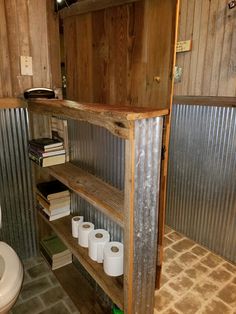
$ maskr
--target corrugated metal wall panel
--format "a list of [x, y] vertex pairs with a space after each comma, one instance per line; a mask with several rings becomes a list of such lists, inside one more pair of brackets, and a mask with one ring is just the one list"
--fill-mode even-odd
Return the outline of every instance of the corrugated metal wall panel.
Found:
[[177, 104], [173, 106], [170, 145], [168, 176], [167, 205], [166, 220], [167, 224], [210, 249], [230, 260], [236, 262], [236, 183], [236, 109], [232, 108], [222, 107], [198, 106]]
[[125, 152], [125, 142], [124, 140], [113, 135], [106, 129], [84, 122], [80, 122], [73, 120], [69, 120], [68, 127], [69, 131], [70, 145], [71, 152], [70, 153], [70, 158], [73, 163], [77, 164], [82, 168], [101, 178], [105, 181], [122, 190], [124, 187], [124, 164], [125, 160], [124, 156]]
[[[125, 142], [124, 140], [113, 135], [105, 129], [88, 123], [69, 120], [68, 125], [71, 152], [70, 153], [70, 161], [104, 180], [106, 182], [122, 190], [124, 187], [124, 172], [125, 160], [124, 156], [125, 152]], [[97, 228], [104, 228], [110, 232], [111, 239], [115, 241], [123, 241], [123, 229], [118, 225], [112, 221], [105, 215], [96, 209], [91, 205], [77, 195], [73, 194], [72, 201], [72, 212], [76, 214], [78, 213], [84, 216], [86, 220], [94, 223]]]
[[145, 119], [135, 121], [135, 146], [134, 187], [134, 225], [135, 227], [133, 231], [134, 246], [133, 285], [133, 313], [153, 313], [154, 304], [153, 293], [155, 289], [155, 277], [154, 275], [156, 267], [157, 241], [158, 225], [158, 207], [160, 187], [160, 173], [161, 157], [162, 141], [163, 119], [161, 116], [156, 118]]
[[0, 202], [2, 210], [2, 227], [0, 230], [0, 239], [11, 245], [22, 258], [27, 258], [36, 254], [35, 223], [35, 215], [33, 203], [32, 182], [32, 174], [31, 167], [27, 152], [28, 142], [28, 118], [26, 109], [6, 109], [0, 110]]

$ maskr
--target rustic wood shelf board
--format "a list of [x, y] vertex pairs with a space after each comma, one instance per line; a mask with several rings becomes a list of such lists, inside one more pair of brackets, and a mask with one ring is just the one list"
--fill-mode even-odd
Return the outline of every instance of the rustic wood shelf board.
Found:
[[22, 108], [26, 108], [27, 106], [26, 100], [25, 102], [24, 100], [17, 98], [0, 98], [0, 109], [7, 109]]
[[139, 1], [141, 0], [84, 0], [84, 1], [73, 4], [68, 8], [66, 8], [60, 11], [60, 17], [62, 18], [66, 18], [72, 16], [78, 15], [100, 10], [111, 7], [118, 6], [135, 2]]
[[82, 247], [78, 245], [78, 240], [72, 237], [71, 230], [71, 221], [72, 217], [71, 215], [51, 222], [41, 213], [39, 214], [43, 219], [53, 230], [61, 239], [65, 244], [71, 251], [72, 253], [78, 260], [82, 265], [101, 287], [105, 292], [112, 300], [116, 304], [121, 308], [123, 308], [123, 287], [121, 277], [110, 277], [104, 273], [103, 268], [103, 264], [100, 264], [90, 259], [88, 255], [88, 249]]
[[46, 115], [58, 115], [67, 118], [80, 120], [89, 122], [90, 123], [107, 128], [112, 133], [117, 136], [127, 139], [131, 138], [129, 130], [133, 127], [132, 121], [166, 115], [169, 113], [169, 109], [164, 109], [158, 110], [158, 109], [138, 107], [118, 106], [114, 106], [102, 104], [82, 104], [74, 101], [66, 100], [32, 100], [28, 101], [28, 107], [29, 111]]
[[68, 163], [60, 165], [54, 166], [48, 168], [51, 175], [56, 178], [67, 186], [72, 190], [77, 193], [91, 204], [108, 216], [114, 221], [123, 227], [124, 221], [124, 217], [123, 211], [124, 205], [124, 194], [119, 190], [106, 183], [100, 179], [76, 166], [71, 163]]

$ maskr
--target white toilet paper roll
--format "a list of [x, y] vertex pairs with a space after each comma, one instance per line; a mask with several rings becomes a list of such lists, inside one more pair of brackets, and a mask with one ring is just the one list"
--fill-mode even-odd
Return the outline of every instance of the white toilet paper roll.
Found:
[[84, 217], [82, 216], [74, 216], [72, 219], [72, 235], [74, 238], [78, 238], [78, 228], [80, 223], [83, 222]]
[[83, 222], [79, 224], [78, 238], [78, 242], [80, 246], [84, 247], [88, 247], [88, 236], [91, 231], [94, 230], [94, 224], [90, 222]]
[[119, 276], [123, 274], [123, 259], [124, 251], [123, 244], [119, 242], [110, 242], [105, 245], [104, 250], [104, 260], [103, 267], [106, 274], [110, 276]]
[[97, 229], [90, 232], [88, 237], [89, 251], [89, 255], [91, 259], [98, 262], [98, 263], [102, 263], [103, 261], [103, 252], [105, 244], [109, 242], [110, 241], [110, 237], [109, 232], [103, 229]]

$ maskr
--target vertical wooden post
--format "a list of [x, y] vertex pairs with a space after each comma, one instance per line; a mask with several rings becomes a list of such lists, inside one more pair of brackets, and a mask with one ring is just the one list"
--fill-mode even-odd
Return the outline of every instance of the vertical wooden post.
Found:
[[149, 314], [153, 313], [154, 307], [155, 276], [156, 268], [157, 237], [158, 221], [159, 190], [160, 186], [160, 172], [162, 137], [163, 117], [154, 118], [139, 120], [135, 121], [133, 127], [133, 136], [132, 140], [126, 142], [126, 158], [125, 195], [125, 220], [124, 225], [125, 251], [124, 298], [124, 305], [125, 313], [132, 314]]

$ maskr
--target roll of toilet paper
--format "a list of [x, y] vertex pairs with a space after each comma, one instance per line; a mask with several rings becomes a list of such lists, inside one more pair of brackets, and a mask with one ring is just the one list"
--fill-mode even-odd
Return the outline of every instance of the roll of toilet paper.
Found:
[[107, 244], [110, 240], [110, 236], [109, 232], [103, 229], [97, 229], [90, 232], [88, 238], [89, 251], [89, 255], [91, 259], [98, 262], [98, 263], [102, 263], [104, 254], [103, 253], [105, 244]]
[[74, 238], [78, 238], [78, 228], [80, 223], [83, 222], [84, 217], [82, 216], [74, 216], [72, 219], [72, 235]]
[[79, 224], [78, 233], [78, 242], [80, 246], [84, 247], [88, 247], [88, 238], [89, 234], [93, 229], [94, 231], [94, 224], [90, 222], [83, 222]]
[[103, 267], [106, 274], [110, 276], [119, 276], [123, 274], [123, 259], [124, 251], [123, 244], [119, 242], [110, 242], [105, 245], [104, 250], [104, 258]]

